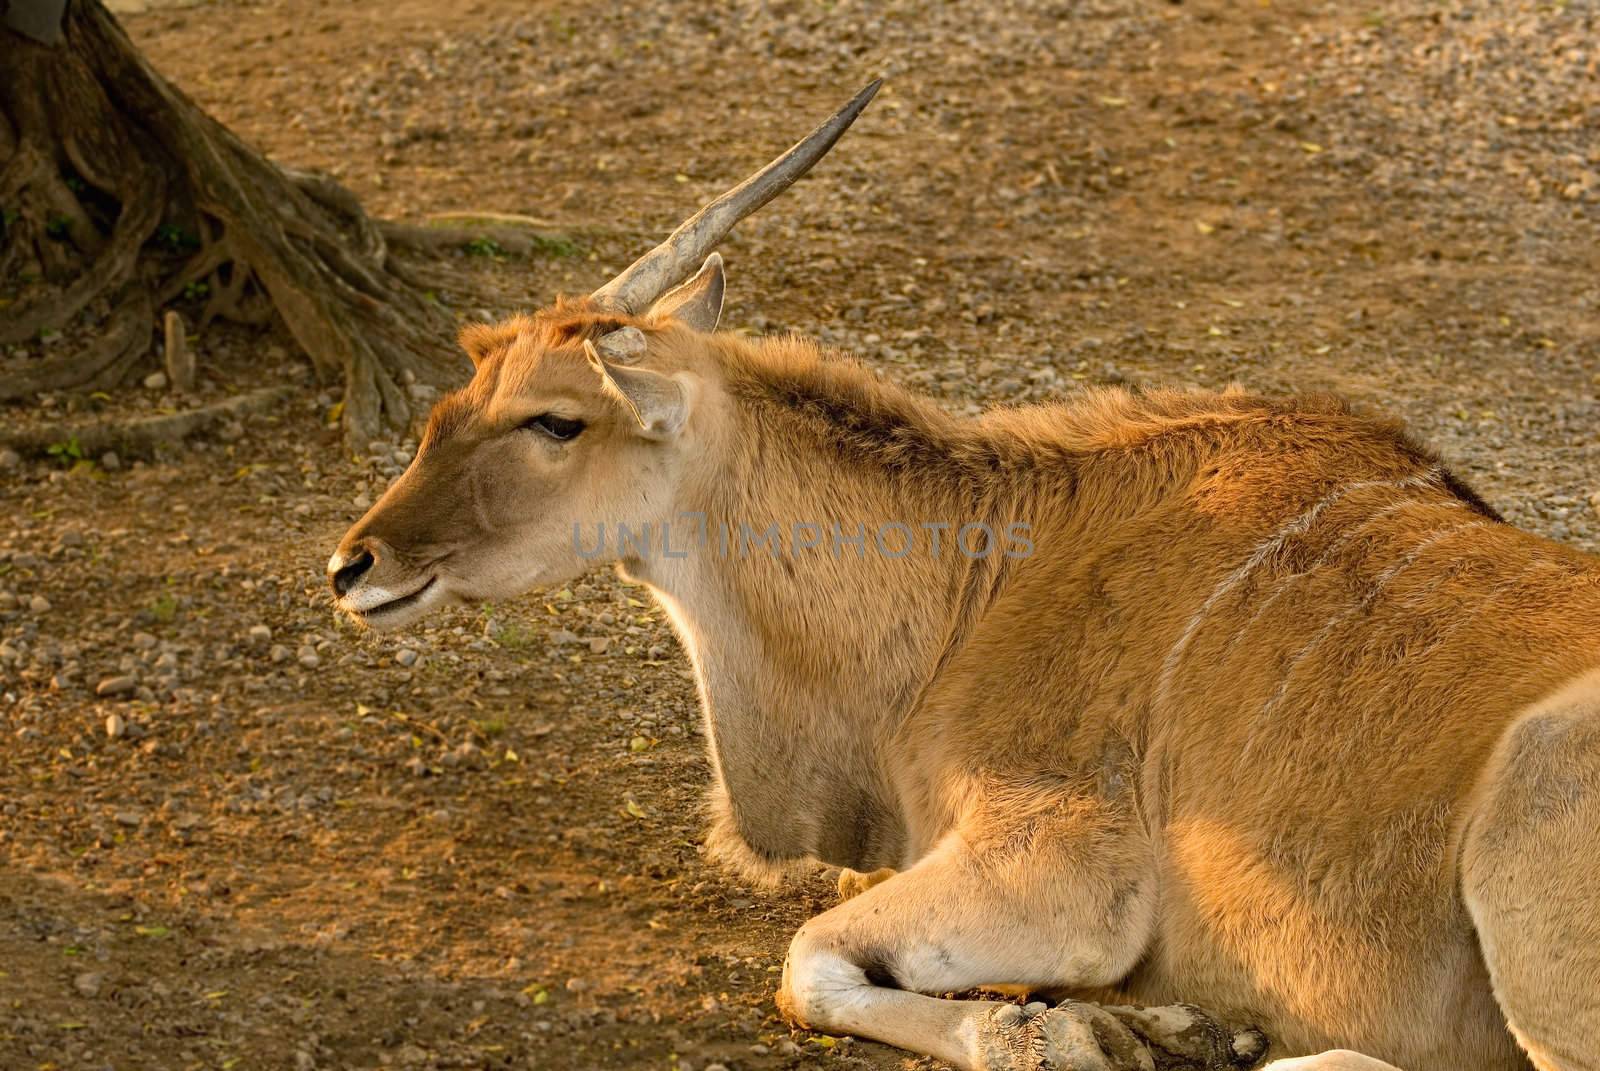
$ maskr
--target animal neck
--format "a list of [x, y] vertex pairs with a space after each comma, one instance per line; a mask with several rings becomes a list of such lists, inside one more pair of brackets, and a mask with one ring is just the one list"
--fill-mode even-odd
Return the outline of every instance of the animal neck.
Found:
[[726, 389], [705, 456], [718, 458], [685, 488], [671, 540], [674, 554], [624, 562], [624, 573], [651, 586], [668, 610], [695, 666], [715, 772], [713, 848], [756, 872], [806, 857], [861, 870], [900, 864], [906, 824], [891, 784], [891, 740], [968, 616], [966, 604], [994, 583], [1006, 559], [1002, 541], [978, 556], [982, 530], [965, 533], [970, 553], [956, 545], [964, 525], [981, 524], [1003, 541], [1007, 507], [958, 457], [959, 425], [929, 404], [877, 382], [855, 366], [793, 351], [793, 342], [769, 344], [775, 353], [739, 349], [729, 355]]

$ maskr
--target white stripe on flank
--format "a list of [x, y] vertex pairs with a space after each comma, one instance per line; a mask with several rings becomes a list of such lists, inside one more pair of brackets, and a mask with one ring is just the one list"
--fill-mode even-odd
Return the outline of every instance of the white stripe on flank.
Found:
[[[1255, 720], [1256, 725], [1262, 724], [1275, 707], [1287, 694], [1290, 683], [1297, 668], [1334, 630], [1374, 602], [1389, 582], [1414, 563], [1428, 550], [1449, 537], [1469, 530], [1488, 526], [1491, 522], [1480, 519], [1435, 532], [1416, 546], [1404, 557], [1391, 565], [1375, 578], [1371, 589], [1360, 597], [1344, 612], [1330, 619], [1290, 661], [1276, 690], [1263, 705]], [[1253, 731], [1242, 753], [1247, 756], [1254, 744]]]
[[1302, 571], [1284, 576], [1278, 585], [1266, 599], [1262, 600], [1243, 627], [1235, 635], [1234, 643], [1243, 638], [1253, 627], [1261, 615], [1298, 579], [1310, 575], [1347, 546], [1361, 533], [1377, 522], [1405, 509], [1417, 506], [1425, 506], [1443, 509], [1471, 509], [1467, 503], [1459, 499], [1429, 500], [1412, 498], [1393, 502], [1345, 531], [1339, 538], [1333, 541]]
[[1430, 651], [1444, 645], [1457, 629], [1468, 621], [1473, 620], [1491, 604], [1510, 591], [1523, 585], [1530, 574], [1541, 569], [1560, 568], [1555, 562], [1541, 559], [1531, 563], [1510, 578], [1497, 585], [1473, 606], [1471, 610], [1460, 613], [1450, 625], [1438, 634], [1430, 644], [1422, 650]]
[[1272, 555], [1280, 550], [1289, 539], [1306, 531], [1324, 510], [1347, 495], [1368, 488], [1387, 486], [1402, 489], [1424, 486], [1438, 477], [1438, 469], [1430, 470], [1401, 479], [1362, 481], [1337, 488], [1304, 512], [1288, 522], [1255, 548], [1245, 561], [1223, 579], [1192, 616], [1179, 638], [1164, 660], [1154, 696], [1155, 708], [1160, 709], [1165, 706], [1173, 677], [1190, 643], [1204, 621], [1218, 604], [1250, 574]]

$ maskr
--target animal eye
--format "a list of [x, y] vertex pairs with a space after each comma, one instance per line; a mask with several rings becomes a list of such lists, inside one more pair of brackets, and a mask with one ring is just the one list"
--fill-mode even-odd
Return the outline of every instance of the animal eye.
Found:
[[530, 419], [522, 424], [523, 428], [536, 431], [558, 441], [568, 441], [574, 438], [584, 430], [585, 424], [582, 420], [564, 418], [550, 413], [545, 413]]

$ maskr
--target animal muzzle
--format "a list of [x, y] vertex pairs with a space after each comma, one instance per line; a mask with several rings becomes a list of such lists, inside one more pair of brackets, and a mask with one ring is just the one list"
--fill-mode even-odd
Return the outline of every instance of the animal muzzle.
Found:
[[364, 623], [380, 627], [398, 625], [413, 618], [434, 601], [439, 593], [437, 576], [416, 572], [402, 563], [391, 547], [374, 537], [362, 537], [343, 543], [328, 561], [327, 573], [338, 607]]

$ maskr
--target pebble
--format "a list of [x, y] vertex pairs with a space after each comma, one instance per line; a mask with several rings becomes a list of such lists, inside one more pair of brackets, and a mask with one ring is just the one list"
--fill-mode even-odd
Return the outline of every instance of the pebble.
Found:
[[257, 624], [250, 627], [247, 634], [248, 641], [254, 645], [264, 646], [270, 643], [272, 636], [271, 628], [264, 624]]
[[154, 635], [144, 632], [135, 632], [131, 641], [133, 646], [137, 649], [142, 650], [150, 650], [157, 646], [158, 641]]
[[76, 976], [73, 983], [75, 990], [83, 997], [91, 999], [99, 995], [104, 981], [104, 976], [97, 972], [83, 972]]
[[316, 668], [320, 663], [320, 658], [315, 648], [306, 645], [299, 648], [295, 655], [299, 664], [307, 668]]
[[409, 648], [401, 648], [394, 656], [395, 662], [404, 667], [411, 667], [417, 664], [420, 656], [416, 650]]
[[108, 471], [117, 471], [121, 469], [122, 465], [121, 459], [117, 453], [113, 451], [106, 451], [101, 457], [99, 462], [101, 467]]
[[269, 652], [270, 661], [275, 664], [281, 663], [287, 660], [291, 657], [291, 652], [287, 646], [278, 644], [272, 646]]
[[33, 595], [29, 601], [29, 609], [34, 613], [45, 613], [52, 609], [52, 603], [43, 595]]
[[21, 455], [16, 451], [9, 448], [0, 449], [0, 470], [7, 470], [19, 467], [21, 463]]
[[610, 646], [610, 639], [607, 637], [594, 637], [589, 640], [589, 648], [592, 653], [597, 654], [604, 654]]
[[117, 824], [129, 828], [136, 828], [142, 824], [143, 820], [143, 814], [135, 811], [121, 811], [116, 813], [114, 817]]
[[101, 680], [96, 687], [96, 695], [100, 697], [116, 697], [131, 694], [137, 688], [137, 678], [132, 675], [118, 675]]
[[145, 376], [142, 382], [145, 388], [151, 390], [162, 390], [166, 388], [168, 384], [168, 378], [165, 372], [158, 371]]
[[106, 736], [113, 741], [119, 739], [126, 733], [127, 725], [125, 720], [120, 714], [112, 713], [106, 717], [104, 725]]

